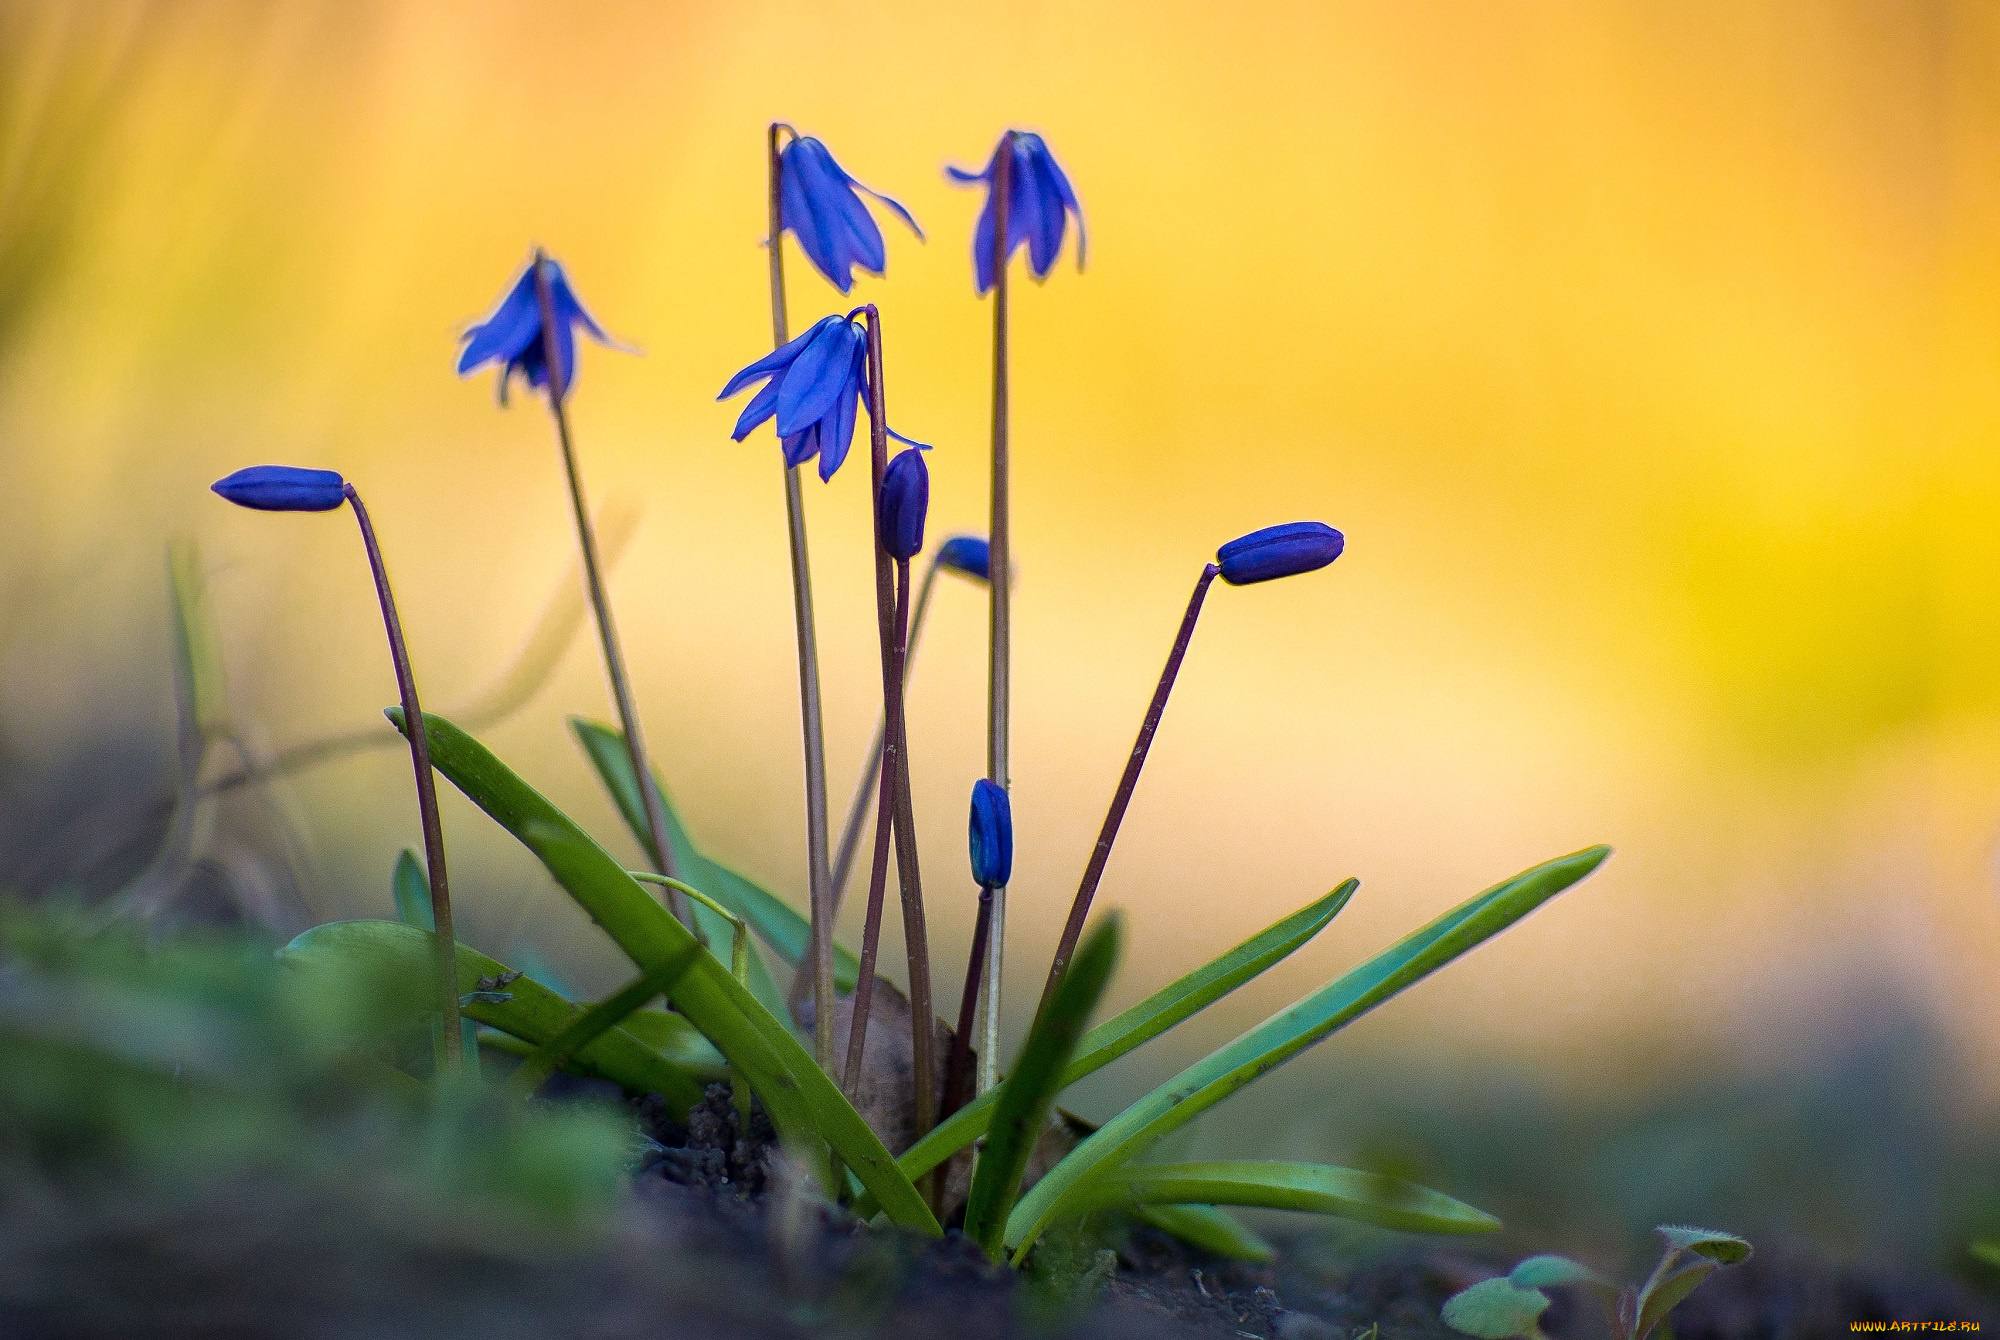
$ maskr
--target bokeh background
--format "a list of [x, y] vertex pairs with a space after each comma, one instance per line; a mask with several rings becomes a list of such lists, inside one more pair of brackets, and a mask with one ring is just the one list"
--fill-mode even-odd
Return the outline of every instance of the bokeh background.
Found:
[[[1192, 580], [1218, 542], [1265, 523], [1317, 516], [1348, 532], [1349, 553], [1323, 575], [1213, 597], [1100, 897], [1133, 915], [1119, 999], [1131, 1000], [1353, 874], [1363, 891], [1319, 944], [1078, 1097], [1102, 1111], [1449, 905], [1530, 863], [1602, 840], [1619, 853], [1596, 878], [1308, 1058], [1194, 1138], [1233, 1149], [1254, 1130], [1399, 1166], [1475, 1166], [1516, 1205], [1615, 1127], [1638, 1143], [1599, 1190], [1637, 1218], [1729, 1208], [1731, 1156], [1809, 1189], [1837, 1147], [1855, 1170], [1830, 1221], [1853, 1240], [1955, 1232], [1999, 1088], [2000, 813], [2000, 13], [1976, 3], [1010, 4], [58, 3], [0, 6], [0, 759], [8, 884], [88, 879], [66, 848], [118, 798], [170, 792], [174, 721], [162, 552], [175, 536], [198, 540], [239, 720], [264, 748], [368, 723], [394, 692], [352, 524], [231, 511], [205, 485], [264, 460], [339, 468], [364, 487], [384, 536], [428, 699], [448, 707], [508, 662], [571, 560], [572, 537], [547, 415], [452, 373], [456, 342], [541, 242], [632, 354], [588, 348], [573, 407], [593, 499], [642, 513], [613, 588], [655, 752], [695, 830], [716, 853], [786, 891], [804, 885], [796, 687], [777, 451], [767, 433], [733, 445], [722, 381], [766, 347], [762, 128], [787, 118], [919, 216], [927, 243], [887, 225], [890, 271], [844, 300], [792, 256], [793, 325], [868, 300], [885, 312], [893, 422], [935, 449], [933, 535], [984, 526], [989, 311], [971, 292], [969, 236], [980, 198], [945, 181], [1012, 124], [1044, 132], [1083, 197], [1091, 249], [1015, 302], [1017, 860], [1009, 983], [1029, 1003]], [[941, 962], [962, 964], [972, 906], [959, 816], [983, 761], [984, 597], [954, 583], [942, 590], [913, 682], [917, 801]], [[417, 838], [404, 759], [381, 750], [297, 776], [279, 796], [300, 840], [298, 895], [313, 918], [383, 913], [394, 853]], [[864, 478], [851, 468], [809, 496], [836, 802], [872, 729], [878, 685]], [[464, 938], [493, 950], [526, 943], [592, 990], [617, 980], [614, 955], [505, 836], [453, 796], [446, 812]], [[588, 634], [492, 746], [601, 834], [623, 841], [563, 721], [610, 711]]]

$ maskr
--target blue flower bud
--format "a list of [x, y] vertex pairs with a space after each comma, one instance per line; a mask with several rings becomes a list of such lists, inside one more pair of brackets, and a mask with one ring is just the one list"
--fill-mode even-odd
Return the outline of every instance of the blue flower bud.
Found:
[[240, 469], [212, 485], [212, 491], [234, 504], [252, 509], [272, 511], [328, 511], [339, 507], [345, 502], [345, 481], [339, 473], [333, 471], [271, 465]]
[[1013, 855], [1013, 835], [1010, 800], [1007, 792], [990, 780], [983, 778], [974, 783], [971, 798], [969, 828], [970, 861], [975, 882], [985, 888], [1003, 888], [1010, 880]]
[[969, 577], [983, 581], [990, 580], [990, 545], [985, 537], [967, 534], [950, 537], [939, 547], [936, 557], [941, 566]]
[[1264, 528], [1229, 542], [1216, 552], [1223, 580], [1232, 585], [1246, 585], [1309, 572], [1330, 564], [1344, 552], [1343, 533], [1321, 522], [1295, 522]]
[[878, 514], [880, 541], [890, 557], [900, 561], [910, 559], [922, 550], [929, 491], [928, 471], [921, 450], [910, 448], [901, 452], [888, 464], [883, 478]]

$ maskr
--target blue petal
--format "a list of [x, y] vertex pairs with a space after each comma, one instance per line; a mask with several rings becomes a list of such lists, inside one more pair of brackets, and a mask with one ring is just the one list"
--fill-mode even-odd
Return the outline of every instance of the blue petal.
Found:
[[819, 472], [823, 481], [829, 481], [844, 462], [852, 442], [857, 422], [860, 395], [857, 377], [857, 386], [854, 394], [841, 396], [832, 413], [820, 423], [820, 461]]
[[537, 338], [521, 350], [508, 364], [504, 372], [509, 376], [518, 371], [524, 376], [531, 388], [539, 389], [546, 384], [545, 346], [542, 340]]
[[787, 437], [825, 416], [843, 391], [851, 390], [856, 335], [850, 323], [842, 319], [832, 324], [822, 322], [818, 333], [782, 376], [777, 412], [777, 433]]
[[[823, 167], [829, 177], [839, 182], [842, 194], [852, 201], [861, 215], [866, 216], [866, 212], [856, 193], [872, 197], [894, 212], [921, 241], [925, 235], [911, 213], [897, 200], [860, 182], [837, 163], [821, 141], [813, 140], [817, 157], [823, 160]], [[881, 241], [879, 227], [869, 217], [867, 227], [874, 237], [876, 249], [879, 253]], [[881, 273], [885, 262], [879, 261], [870, 268], [876, 273]], [[858, 236], [860, 232], [854, 213], [847, 216], [855, 224]]]
[[1039, 276], [1047, 276], [1059, 254], [1067, 220], [1064, 202], [1049, 171], [1050, 156], [1043, 147], [1030, 158], [1030, 172], [1041, 225], [1040, 232], [1030, 237], [1031, 263]]
[[557, 366], [557, 376], [556, 395], [565, 396], [574, 384], [577, 367], [575, 334], [573, 325], [567, 321], [559, 321], [555, 331]]
[[881, 230], [858, 195], [847, 185], [843, 184], [838, 193], [828, 199], [831, 226], [839, 230], [845, 243], [844, 250], [848, 258], [867, 272], [878, 275], [884, 272], [886, 264], [886, 249]]
[[909, 210], [893, 197], [878, 191], [850, 177], [850, 183], [855, 189], [872, 197], [896, 214], [911, 230], [919, 240], [925, 240], [925, 234]]
[[610, 339], [584, 308], [571, 287], [565, 273], [559, 263], [549, 259], [547, 263], [551, 268], [551, 299], [559, 318], [565, 325], [581, 324], [591, 336], [601, 343], [610, 344]]
[[521, 276], [486, 320], [468, 329], [464, 336], [465, 344], [457, 368], [459, 374], [464, 375], [491, 360], [511, 361], [539, 334], [540, 318], [531, 265]]
[[947, 165], [945, 171], [948, 177], [956, 183], [967, 185], [990, 180], [990, 164], [988, 169], [976, 172], [961, 168], [954, 165]]
[[851, 199], [843, 175], [817, 140], [802, 138], [793, 141], [784, 152], [781, 208], [789, 204], [794, 220], [794, 233], [815, 268], [844, 294], [852, 288], [851, 258], [846, 242], [846, 229], [839, 215], [839, 199]]
[[847, 265], [858, 264], [869, 273], [882, 274], [887, 259], [881, 231], [854, 190], [853, 179], [842, 169], [818, 140], [800, 141], [810, 147], [801, 154], [804, 161], [810, 163], [810, 174], [805, 180], [807, 198], [816, 208], [818, 219], [826, 235], [833, 240], [843, 275], [850, 277]]
[[757, 427], [775, 414], [780, 380], [774, 377], [767, 382], [750, 401], [740, 416], [732, 433], [732, 440], [741, 441]]
[[1042, 162], [1064, 208], [1075, 215], [1079, 234], [1077, 253], [1079, 271], [1083, 268], [1087, 246], [1087, 235], [1081, 206], [1068, 178], [1052, 153], [1045, 153]]
[[1016, 248], [1025, 242], [1029, 246], [1031, 271], [1038, 279], [1046, 276], [1054, 258], [1050, 242], [1049, 204], [1055, 205], [1054, 242], [1059, 247], [1062, 215], [1059, 202], [1048, 201], [1041, 191], [1034, 165], [1035, 154], [1028, 136], [1018, 139], [1010, 180], [1008, 253], [1010, 258]]
[[815, 423], [802, 431], [782, 439], [784, 460], [787, 467], [795, 467], [812, 458], [819, 450], [819, 424]]
[[805, 140], [794, 140], [781, 154], [781, 225], [792, 232], [809, 260], [826, 278], [844, 293], [851, 288], [852, 279], [841, 267], [834, 241], [821, 214], [813, 207], [811, 187], [814, 174], [808, 152], [800, 148]]
[[789, 365], [826, 322], [841, 319], [830, 316], [816, 323], [781, 347], [763, 356], [734, 375], [719, 394], [717, 400], [730, 398], [752, 382], [782, 370]]
[[977, 294], [984, 295], [994, 286], [993, 245], [995, 223], [993, 193], [989, 192], [988, 199], [978, 218], [973, 235], [973, 253]]

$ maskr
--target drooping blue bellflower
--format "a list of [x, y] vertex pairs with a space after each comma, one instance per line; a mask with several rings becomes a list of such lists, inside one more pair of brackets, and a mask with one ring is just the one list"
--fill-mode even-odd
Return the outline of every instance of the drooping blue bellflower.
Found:
[[989, 779], [982, 778], [975, 782], [971, 796], [969, 822], [969, 841], [970, 859], [974, 881], [984, 888], [1002, 888], [1010, 882], [1013, 854], [1013, 832], [1010, 800], [1007, 791]]
[[964, 534], [950, 537], [941, 544], [936, 555], [936, 560], [940, 566], [977, 580], [985, 581], [990, 579], [990, 545], [983, 536]]
[[[817, 456], [821, 480], [829, 480], [844, 461], [851, 446], [860, 405], [867, 395], [866, 336], [863, 326], [849, 316], [827, 316], [800, 335], [739, 371], [723, 388], [717, 400], [728, 399], [759, 380], [766, 382], [741, 413], [731, 437], [740, 442], [765, 421], [775, 419], [774, 429], [782, 441], [786, 466], [797, 466]], [[915, 447], [920, 445], [890, 429], [889, 434]]]
[[881, 275], [887, 263], [883, 234], [861, 197], [865, 194], [883, 203], [922, 241], [924, 234], [910, 212], [898, 201], [857, 181], [839, 166], [821, 140], [796, 136], [780, 153], [780, 213], [782, 230], [791, 232], [815, 268], [844, 295], [852, 289], [854, 266], [872, 275]]
[[1078, 268], [1084, 265], [1087, 239], [1082, 210], [1068, 178], [1038, 133], [1011, 130], [1004, 133], [985, 169], [977, 173], [949, 165], [946, 173], [959, 184], [987, 183], [989, 195], [974, 230], [973, 251], [977, 292], [983, 295], [993, 287], [995, 277], [993, 263], [995, 201], [993, 188], [1002, 153], [1010, 153], [1006, 255], [1008, 259], [1024, 244], [1028, 247], [1031, 272], [1038, 281], [1047, 278], [1059, 254], [1070, 214], [1076, 215]]
[[1344, 548], [1344, 535], [1325, 523], [1308, 521], [1283, 524], [1264, 528], [1223, 544], [1216, 554], [1223, 581], [1231, 585], [1240, 586], [1301, 574], [1327, 566], [1340, 556]]
[[901, 452], [890, 461], [884, 472], [878, 515], [881, 543], [890, 557], [900, 562], [909, 560], [922, 550], [929, 494], [928, 470], [921, 449], [911, 448]]
[[[464, 345], [456, 370], [462, 377], [490, 362], [501, 365], [497, 398], [505, 405], [510, 382], [518, 372], [533, 390], [548, 386], [542, 316], [536, 282], [536, 260], [532, 260], [489, 317], [469, 328], [462, 337]], [[618, 348], [580, 303], [558, 261], [541, 255], [538, 263], [545, 267], [557, 321], [558, 382], [565, 396], [577, 370], [575, 328], [580, 327], [599, 343]]]
[[264, 511], [328, 511], [340, 507], [345, 500], [346, 483], [342, 476], [335, 471], [274, 465], [241, 468], [210, 486], [213, 492], [239, 506]]

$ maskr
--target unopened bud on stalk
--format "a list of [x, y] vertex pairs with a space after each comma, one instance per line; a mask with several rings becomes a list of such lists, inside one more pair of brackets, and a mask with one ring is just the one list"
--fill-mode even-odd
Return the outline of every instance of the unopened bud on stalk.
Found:
[[1216, 553], [1223, 581], [1231, 585], [1240, 586], [1306, 573], [1328, 565], [1340, 556], [1344, 548], [1343, 533], [1323, 523], [1308, 521], [1282, 524], [1261, 529], [1224, 544]]
[[890, 558], [906, 562], [922, 550], [929, 491], [928, 471], [921, 450], [910, 448], [899, 453], [888, 465], [883, 476], [878, 516], [881, 543]]
[[339, 473], [333, 471], [273, 465], [264, 465], [239, 469], [211, 486], [213, 492], [238, 506], [265, 511], [331, 511], [345, 502], [345, 481]]
[[974, 881], [985, 888], [999, 888], [1009, 884], [1013, 854], [1013, 835], [1010, 800], [1007, 792], [988, 778], [975, 781], [971, 797], [969, 824], [970, 859]]

